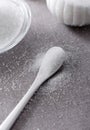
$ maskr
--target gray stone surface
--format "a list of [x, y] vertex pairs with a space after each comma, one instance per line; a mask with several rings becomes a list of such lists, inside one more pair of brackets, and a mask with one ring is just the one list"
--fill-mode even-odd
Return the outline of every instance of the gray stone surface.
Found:
[[42, 59], [43, 55], [50, 47], [57, 46], [64, 48], [67, 53], [67, 59], [62, 67], [57, 74], [41, 86], [41, 87], [37, 92], [32, 98], [26, 107], [13, 127], [12, 130], [90, 130], [90, 26], [85, 27], [81, 28], [74, 28], [68, 27], [57, 22], [56, 18], [51, 15], [47, 8], [44, 0], [27, 0], [28, 4], [30, 4], [32, 13], [32, 22], [31, 27], [29, 31], [23, 40], [15, 47], [11, 50], [5, 53], [0, 55], [0, 124], [4, 120], [27, 91], [30, 85], [33, 81], [38, 71], [39, 66]]

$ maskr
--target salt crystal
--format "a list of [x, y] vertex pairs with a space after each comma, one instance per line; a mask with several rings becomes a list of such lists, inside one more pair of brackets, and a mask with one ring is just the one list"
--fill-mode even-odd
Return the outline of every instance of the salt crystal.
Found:
[[0, 88], [0, 91], [2, 91], [2, 88]]

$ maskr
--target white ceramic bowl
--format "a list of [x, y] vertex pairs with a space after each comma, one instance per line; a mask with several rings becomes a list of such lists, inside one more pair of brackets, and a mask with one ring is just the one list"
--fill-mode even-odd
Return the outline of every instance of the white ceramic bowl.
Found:
[[31, 12], [30, 8], [27, 3], [23, 0], [5, 0], [12, 4], [15, 4], [17, 6], [19, 6], [17, 7], [21, 10], [19, 11], [22, 11], [24, 17], [22, 25], [19, 31], [15, 37], [14, 36], [10, 42], [8, 42], [8, 45], [7, 42], [3, 48], [0, 48], [0, 53], [2, 53], [12, 48], [20, 42], [24, 37], [28, 31], [31, 23]]

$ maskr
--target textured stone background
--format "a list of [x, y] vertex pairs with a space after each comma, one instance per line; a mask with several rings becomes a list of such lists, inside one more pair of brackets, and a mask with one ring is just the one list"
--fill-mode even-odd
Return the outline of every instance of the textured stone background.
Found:
[[30, 85], [33, 81], [38, 71], [39, 66], [41, 61], [44, 54], [50, 47], [57, 46], [64, 48], [67, 53], [67, 59], [63, 66], [60, 70], [56, 75], [41, 86], [41, 87], [33, 97], [28, 104], [15, 124], [11, 130], [90, 130], [90, 26], [85, 27], [81, 28], [72, 28], [58, 23], [56, 19], [50, 13], [47, 8], [44, 0], [27, 0], [28, 4], [30, 4], [32, 13], [32, 22], [30, 30], [20, 44], [19, 44], [11, 50], [1, 55], [0, 56], [0, 123], [5, 119], [22, 97], [27, 91]]

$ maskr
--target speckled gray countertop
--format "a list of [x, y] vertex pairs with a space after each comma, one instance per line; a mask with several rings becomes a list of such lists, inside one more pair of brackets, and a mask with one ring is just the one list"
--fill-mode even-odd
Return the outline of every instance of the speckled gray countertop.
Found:
[[44, 0], [27, 0], [28, 4], [30, 4], [32, 13], [32, 22], [30, 30], [20, 44], [19, 44], [11, 50], [5, 53], [0, 55], [0, 124], [4, 120], [27, 91], [30, 85], [33, 81], [38, 71], [39, 65], [45, 52], [51, 47], [55, 46], [59, 46], [65, 49], [67, 53], [67, 59], [63, 66], [57, 74], [45, 83], [40, 88], [30, 101], [26, 107], [13, 127], [12, 130], [90, 130], [90, 26], [85, 27], [81, 28], [72, 28], [58, 23], [56, 19], [51, 15], [47, 8]]

